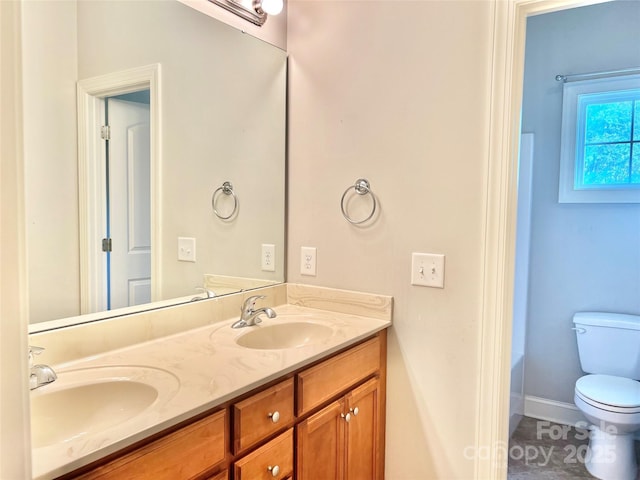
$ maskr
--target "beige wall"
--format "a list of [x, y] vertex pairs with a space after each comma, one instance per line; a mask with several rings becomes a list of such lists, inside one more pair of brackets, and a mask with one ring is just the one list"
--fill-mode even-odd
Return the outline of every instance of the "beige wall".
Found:
[[80, 305], [78, 215], [77, 139], [76, 114], [77, 47], [76, 2], [61, 2], [25, 1], [22, 5], [22, 17], [24, 116], [25, 191], [29, 271], [29, 289], [31, 293], [30, 318], [34, 322], [52, 319], [52, 305], [56, 318], [78, 315]]
[[[406, 2], [293, 1], [289, 4], [288, 43], [290, 62], [288, 281], [389, 294], [395, 297], [394, 325], [390, 336], [386, 471], [388, 480], [472, 478], [474, 464], [463, 457], [463, 449], [475, 443], [475, 400], [478, 392], [477, 365], [481, 295], [483, 193], [488, 142], [492, 15], [491, 2], [436, 1]], [[340, 216], [340, 196], [359, 176], [368, 178], [381, 206], [376, 222], [365, 228], [352, 227]], [[430, 252], [446, 254], [445, 290], [410, 286], [410, 252]], [[317, 247], [317, 277], [307, 277], [300, 274], [300, 246]]]

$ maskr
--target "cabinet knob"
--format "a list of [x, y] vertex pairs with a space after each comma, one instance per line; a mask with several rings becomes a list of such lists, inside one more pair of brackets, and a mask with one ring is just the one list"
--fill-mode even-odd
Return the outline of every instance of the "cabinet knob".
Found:
[[359, 412], [359, 408], [357, 406], [354, 408], [350, 409], [350, 412], [353, 413], [354, 416], [357, 416]]
[[279, 421], [280, 417], [280, 413], [277, 411], [274, 412], [270, 413], [269, 412], [268, 416], [271, 420], [273, 423], [277, 423]]
[[279, 475], [280, 469], [278, 465], [274, 465], [276, 466], [268, 466], [267, 468], [273, 477], [277, 477]]
[[351, 418], [351, 413], [347, 413], [345, 416], [345, 414], [341, 414], [341, 416], [347, 423], [350, 422]]

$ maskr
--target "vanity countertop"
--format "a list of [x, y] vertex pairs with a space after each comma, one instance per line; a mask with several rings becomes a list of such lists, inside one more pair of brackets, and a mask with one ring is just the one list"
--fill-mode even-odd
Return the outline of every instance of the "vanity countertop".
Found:
[[[364, 339], [390, 326], [390, 321], [287, 304], [276, 307], [277, 318], [265, 319], [259, 326], [236, 329], [230, 328], [236, 318], [67, 363], [53, 366], [60, 378], [79, 372], [100, 377], [100, 372], [133, 369], [142, 372], [161, 372], [164, 379], [159, 382], [159, 389], [166, 389], [149, 411], [123, 423], [69, 440], [33, 449], [33, 477], [37, 479], [49, 479], [69, 472], [213, 408], [269, 382]], [[255, 349], [238, 346], [236, 339], [254, 329], [291, 322], [309, 322], [322, 324], [331, 327], [331, 335], [315, 343], [288, 349]], [[34, 391], [41, 395], [56, 387], [55, 382]]]

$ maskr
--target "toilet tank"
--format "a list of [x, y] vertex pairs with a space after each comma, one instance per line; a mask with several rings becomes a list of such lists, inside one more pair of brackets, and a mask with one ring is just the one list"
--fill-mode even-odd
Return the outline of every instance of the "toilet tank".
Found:
[[578, 349], [582, 370], [587, 373], [613, 375], [640, 380], [640, 316], [624, 314], [597, 312], [579, 312], [574, 315], [573, 320], [577, 338]]

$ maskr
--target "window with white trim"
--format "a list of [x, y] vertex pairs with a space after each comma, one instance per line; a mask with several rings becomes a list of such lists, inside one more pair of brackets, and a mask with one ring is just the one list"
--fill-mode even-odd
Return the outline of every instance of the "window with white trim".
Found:
[[640, 75], [625, 76], [569, 82], [563, 85], [563, 106], [559, 198], [560, 203], [640, 203]]

